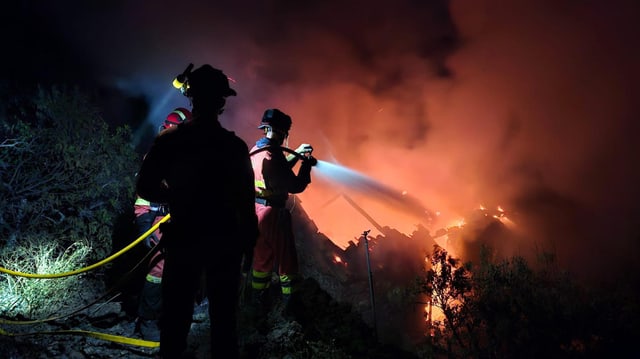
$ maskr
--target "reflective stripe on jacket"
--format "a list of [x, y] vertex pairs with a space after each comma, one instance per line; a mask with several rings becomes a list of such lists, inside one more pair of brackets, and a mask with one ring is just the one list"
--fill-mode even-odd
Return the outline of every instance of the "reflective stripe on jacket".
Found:
[[140, 197], [137, 197], [137, 198], [134, 205], [141, 206], [151, 206], [151, 202], [148, 201]]

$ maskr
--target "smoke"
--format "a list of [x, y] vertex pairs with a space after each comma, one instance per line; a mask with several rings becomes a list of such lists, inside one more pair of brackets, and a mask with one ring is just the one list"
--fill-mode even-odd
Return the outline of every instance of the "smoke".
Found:
[[[570, 268], [592, 275], [606, 262], [619, 263], [638, 257], [639, 176], [637, 85], [639, 56], [636, 0], [595, 1], [551, 0], [351, 1], [297, 2], [274, 0], [225, 2], [191, 1], [130, 1], [78, 4], [66, 9], [57, 2], [45, 6], [68, 43], [73, 43], [82, 61], [92, 63], [101, 80], [150, 98], [155, 128], [173, 107], [189, 105], [184, 97], [165, 95], [173, 78], [191, 61], [197, 66], [207, 63], [226, 71], [239, 95], [228, 100], [222, 122], [252, 144], [262, 133], [255, 128], [265, 108], [279, 108], [293, 117], [290, 144], [313, 143], [317, 159], [335, 162], [406, 193], [440, 214], [438, 226], [448, 226], [480, 206], [505, 208], [520, 229], [523, 242], [519, 250], [554, 249]], [[340, 198], [327, 206], [326, 202], [344, 189], [330, 182], [315, 180], [300, 197], [309, 215], [330, 238], [343, 245], [372, 226]], [[410, 234], [417, 221], [364, 194], [353, 194], [353, 198], [378, 222]]]

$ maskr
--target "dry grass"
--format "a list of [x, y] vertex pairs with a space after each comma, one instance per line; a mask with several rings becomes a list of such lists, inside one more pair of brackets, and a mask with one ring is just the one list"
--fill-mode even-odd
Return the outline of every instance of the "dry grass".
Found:
[[[41, 318], [56, 313], [75, 291], [82, 290], [82, 283], [79, 279], [83, 274], [56, 278], [33, 278], [11, 275], [2, 273], [0, 277], [0, 315], [11, 317]], [[11, 251], [4, 250], [0, 251], [0, 265], [8, 269], [23, 273], [46, 274], [64, 273], [81, 268], [85, 263], [86, 259], [91, 251], [91, 247], [87, 241], [76, 241], [67, 248], [60, 248], [56, 241], [33, 237], [22, 238], [22, 244], [13, 247]]]

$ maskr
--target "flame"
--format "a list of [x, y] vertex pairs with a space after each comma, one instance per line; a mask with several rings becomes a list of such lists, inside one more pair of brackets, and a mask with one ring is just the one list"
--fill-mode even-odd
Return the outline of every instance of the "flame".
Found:
[[[436, 294], [435, 290], [431, 292], [431, 296], [426, 296], [425, 301], [424, 311], [422, 315], [425, 321], [426, 327], [425, 335], [431, 337], [435, 336], [436, 327], [441, 326], [445, 317], [444, 313], [442, 309], [438, 307], [433, 305], [433, 301], [432, 299]], [[431, 263], [428, 257], [425, 257], [425, 269], [434, 268]], [[436, 271], [440, 270], [437, 265], [435, 268]]]
[[333, 262], [336, 264], [340, 264], [346, 266], [349, 264], [343, 260], [339, 255], [335, 254], [334, 253]]

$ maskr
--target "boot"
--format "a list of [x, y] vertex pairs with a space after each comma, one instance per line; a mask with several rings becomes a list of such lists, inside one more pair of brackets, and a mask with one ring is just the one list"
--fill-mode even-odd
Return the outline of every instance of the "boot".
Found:
[[259, 290], [253, 289], [251, 295], [250, 303], [249, 308], [250, 315], [254, 321], [258, 321], [265, 320], [271, 308], [271, 302], [269, 296], [268, 290]]
[[160, 331], [157, 320], [149, 320], [141, 319], [139, 322], [139, 331], [141, 335], [144, 340], [159, 342], [160, 340]]
[[295, 292], [287, 295], [283, 295], [283, 317], [290, 321], [296, 321], [300, 322], [303, 318], [304, 310], [304, 306], [299, 293]]
[[251, 293], [251, 297], [247, 307], [246, 314], [249, 321], [260, 333], [265, 334], [268, 330], [268, 316], [271, 304], [270, 302], [268, 290], [257, 290], [253, 289]]

